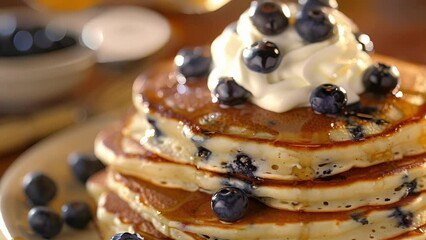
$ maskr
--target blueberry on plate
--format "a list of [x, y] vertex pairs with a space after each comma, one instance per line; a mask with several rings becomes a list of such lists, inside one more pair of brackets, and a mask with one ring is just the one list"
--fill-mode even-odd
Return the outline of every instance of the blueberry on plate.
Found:
[[362, 47], [362, 50], [368, 53], [373, 53], [375, 49], [374, 48], [374, 44], [369, 35], [362, 33], [354, 33], [354, 35], [356, 39]]
[[213, 94], [216, 99], [217, 99], [219, 103], [231, 106], [237, 105], [245, 103], [250, 95], [250, 93], [245, 89], [236, 83], [234, 79], [230, 77], [222, 77], [221, 79], [220, 77], [218, 84], [215, 89]]
[[249, 48], [245, 48], [243, 51], [243, 60], [246, 66], [251, 70], [260, 73], [269, 73], [273, 71], [278, 67], [281, 60], [281, 56], [280, 51], [277, 46], [273, 43], [269, 41], [259, 41], [255, 43]]
[[124, 233], [119, 233], [113, 236], [112, 236], [111, 240], [143, 240], [144, 238], [139, 236], [139, 235], [135, 233], [136, 234], [133, 234], [126, 232]]
[[328, 39], [333, 36], [335, 23], [333, 18], [328, 14], [324, 10], [324, 8], [315, 8], [310, 10], [305, 13], [300, 14], [296, 20], [295, 28], [301, 38], [307, 42], [312, 43], [320, 42]]
[[91, 176], [101, 170], [105, 168], [105, 167], [102, 162], [97, 159], [95, 155], [91, 154], [75, 153], [71, 153], [68, 157], [68, 163], [70, 167], [72, 172], [80, 182], [85, 183], [88, 179]]
[[398, 70], [395, 66], [390, 66], [382, 63], [378, 63], [371, 66], [366, 70], [363, 76], [363, 84], [367, 92], [382, 94], [387, 94], [392, 92], [398, 89], [400, 84], [400, 74]]
[[45, 238], [51, 238], [59, 234], [63, 226], [63, 222], [59, 215], [51, 209], [47, 207], [41, 206], [31, 208], [28, 214], [27, 218], [30, 228], [37, 234]]
[[337, 9], [338, 7], [338, 2], [335, 0], [298, 0], [299, 4], [302, 8], [302, 12], [306, 12], [314, 8], [323, 7], [327, 7]]
[[312, 108], [316, 113], [325, 114], [335, 114], [341, 112], [345, 106], [347, 102], [347, 98], [346, 91], [342, 88], [332, 84], [323, 84], [316, 88], [315, 88], [310, 97], [310, 103]]
[[209, 73], [212, 61], [210, 55], [206, 49], [202, 47], [196, 47], [194, 48], [184, 48], [179, 51], [176, 56], [174, 60], [176, 66], [178, 71], [186, 77], [198, 77], [203, 76]]
[[248, 206], [248, 197], [243, 191], [238, 188], [232, 187], [225, 187], [213, 194], [211, 203], [211, 207], [216, 216], [221, 220], [227, 222], [235, 222], [242, 218], [246, 214]]
[[24, 177], [23, 184], [23, 188], [26, 195], [32, 204], [36, 205], [45, 205], [49, 203], [55, 196], [57, 192], [57, 187], [54, 181], [48, 176], [41, 172], [30, 172]]
[[62, 206], [61, 211], [61, 215], [65, 223], [69, 226], [76, 229], [84, 229], [92, 219], [92, 213], [90, 208], [88, 204], [83, 202], [71, 202], [73, 203], [68, 203]]
[[283, 11], [283, 7], [279, 4], [274, 1], [253, 1], [249, 11], [249, 15], [253, 25], [255, 26], [258, 31], [266, 35], [276, 35], [281, 33], [288, 27], [289, 23], [289, 11]]

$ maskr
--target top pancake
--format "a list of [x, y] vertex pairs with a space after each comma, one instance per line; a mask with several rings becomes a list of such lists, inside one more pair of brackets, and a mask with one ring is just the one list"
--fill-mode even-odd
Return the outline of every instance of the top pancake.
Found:
[[277, 113], [266, 110], [249, 103], [234, 107], [227, 107], [212, 102], [211, 94], [207, 87], [205, 78], [195, 79], [185, 79], [176, 73], [173, 64], [167, 63], [152, 69], [151, 74], [141, 77], [136, 81], [134, 89], [137, 107], [157, 113], [164, 117], [171, 118], [181, 121], [190, 126], [191, 130], [208, 135], [225, 135], [240, 138], [269, 142], [275, 145], [281, 145], [301, 147], [310, 147], [327, 146], [339, 144], [348, 144], [394, 133], [404, 126], [423, 122], [426, 110], [426, 69], [410, 64], [376, 55], [375, 60], [396, 65], [401, 73], [401, 91], [397, 94], [381, 98], [367, 94], [362, 94], [360, 105], [347, 107], [346, 112], [336, 116], [327, 116], [314, 113], [309, 107], [298, 108], [284, 113]]
[[426, 152], [426, 68], [381, 56], [375, 56], [377, 61], [397, 66], [401, 73], [401, 89], [396, 94], [382, 97], [364, 93], [359, 104], [350, 106], [342, 113], [334, 116], [315, 114], [310, 107], [303, 107], [282, 113], [268, 111], [250, 103], [232, 107], [227, 107], [213, 102], [205, 78], [194, 78], [186, 79], [177, 73], [173, 64], [169, 62], [153, 68], [151, 72], [138, 78], [135, 83], [133, 91], [133, 99], [138, 112], [135, 117], [130, 119], [124, 130], [124, 134], [140, 143], [148, 150], [170, 161], [188, 164], [195, 164], [197, 168], [220, 173], [236, 173], [246, 177], [283, 180], [306, 180], [327, 177], [344, 172], [354, 167], [366, 167]]

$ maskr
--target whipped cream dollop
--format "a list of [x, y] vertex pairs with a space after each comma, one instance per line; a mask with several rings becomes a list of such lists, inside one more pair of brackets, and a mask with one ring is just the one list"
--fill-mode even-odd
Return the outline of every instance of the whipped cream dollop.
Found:
[[[241, 15], [236, 25], [228, 27], [214, 41], [211, 46], [212, 57], [214, 65], [208, 80], [208, 87], [213, 92], [221, 77], [232, 77], [240, 85], [251, 93], [251, 102], [267, 110], [275, 112], [285, 112], [297, 107], [309, 106], [309, 97], [312, 91], [321, 84], [330, 83], [342, 87], [346, 90], [349, 104], [359, 101], [359, 94], [363, 92], [362, 76], [364, 72], [372, 63], [370, 56], [364, 51], [354, 35], [357, 30], [356, 25], [342, 13], [335, 9], [326, 9], [335, 23], [334, 35], [327, 40], [315, 43], [307, 43], [299, 35], [294, 26], [298, 9], [296, 4], [282, 4], [283, 11], [287, 11], [290, 16], [290, 23], [287, 29], [278, 35], [268, 36], [258, 31], [250, 19], [249, 9]], [[266, 40], [276, 44], [283, 56], [277, 69], [270, 73], [259, 73], [251, 70], [245, 65], [242, 52], [256, 42]]]

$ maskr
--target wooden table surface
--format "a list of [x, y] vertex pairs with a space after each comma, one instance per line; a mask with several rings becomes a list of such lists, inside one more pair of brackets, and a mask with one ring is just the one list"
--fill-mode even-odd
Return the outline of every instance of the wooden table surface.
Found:
[[[339, 0], [340, 9], [356, 22], [361, 30], [371, 36], [376, 46], [376, 52], [405, 60], [426, 65], [426, 0]], [[130, 85], [137, 73], [148, 67], [160, 59], [170, 57], [182, 46], [207, 45], [217, 36], [228, 23], [237, 19], [239, 15], [249, 4], [251, 0], [234, 0], [216, 12], [198, 15], [188, 15], [170, 12], [162, 12], [170, 21], [173, 31], [171, 40], [167, 46], [154, 55], [136, 63], [129, 64], [125, 66], [118, 66], [102, 65], [96, 66], [92, 79], [88, 80], [88, 84], [72, 96], [77, 98], [86, 95], [87, 91], [97, 99], [96, 91], [100, 89], [99, 85], [104, 85], [108, 83], [105, 79], [113, 82], [115, 78], [124, 78], [120, 75], [126, 75], [126, 79], [123, 92], [124, 97], [129, 100], [124, 103], [130, 106]], [[23, 146], [0, 156], [0, 177], [8, 166], [24, 151], [39, 139], [34, 139]], [[0, 0], [0, 8], [4, 8], [9, 6], [24, 5], [20, 0]], [[127, 1], [136, 4], [143, 4], [144, 0]], [[98, 112], [107, 111], [114, 108], [114, 106], [108, 106]], [[111, 102], [110, 105], [122, 105], [123, 101], [118, 103]]]

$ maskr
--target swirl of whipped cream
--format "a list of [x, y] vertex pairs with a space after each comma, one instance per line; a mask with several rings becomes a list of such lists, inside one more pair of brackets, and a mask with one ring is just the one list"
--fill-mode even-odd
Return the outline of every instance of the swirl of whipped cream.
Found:
[[[334, 36], [324, 41], [316, 43], [306, 43], [298, 34], [294, 27], [295, 17], [297, 10], [297, 5], [288, 5], [282, 4], [283, 11], [290, 11], [291, 18], [289, 27], [282, 33], [274, 36], [267, 36], [260, 33], [252, 23], [249, 16], [249, 9], [240, 16], [235, 28], [231, 27], [226, 28], [212, 43], [211, 49], [214, 66], [208, 80], [208, 87], [213, 92], [221, 77], [233, 77], [236, 82], [252, 94], [251, 101], [260, 107], [273, 112], [285, 112], [297, 107], [308, 106], [310, 93], [318, 86], [325, 83], [331, 83], [342, 87], [346, 90], [349, 104], [359, 101], [359, 94], [365, 90], [362, 81], [363, 72], [371, 65], [371, 57], [364, 52], [352, 32], [357, 31], [356, 25], [342, 13], [334, 9], [327, 10], [335, 22]], [[244, 49], [250, 47], [254, 42], [265, 40], [275, 43], [282, 54], [282, 59], [278, 68], [271, 73], [265, 74], [252, 71], [244, 64], [242, 53]]]

